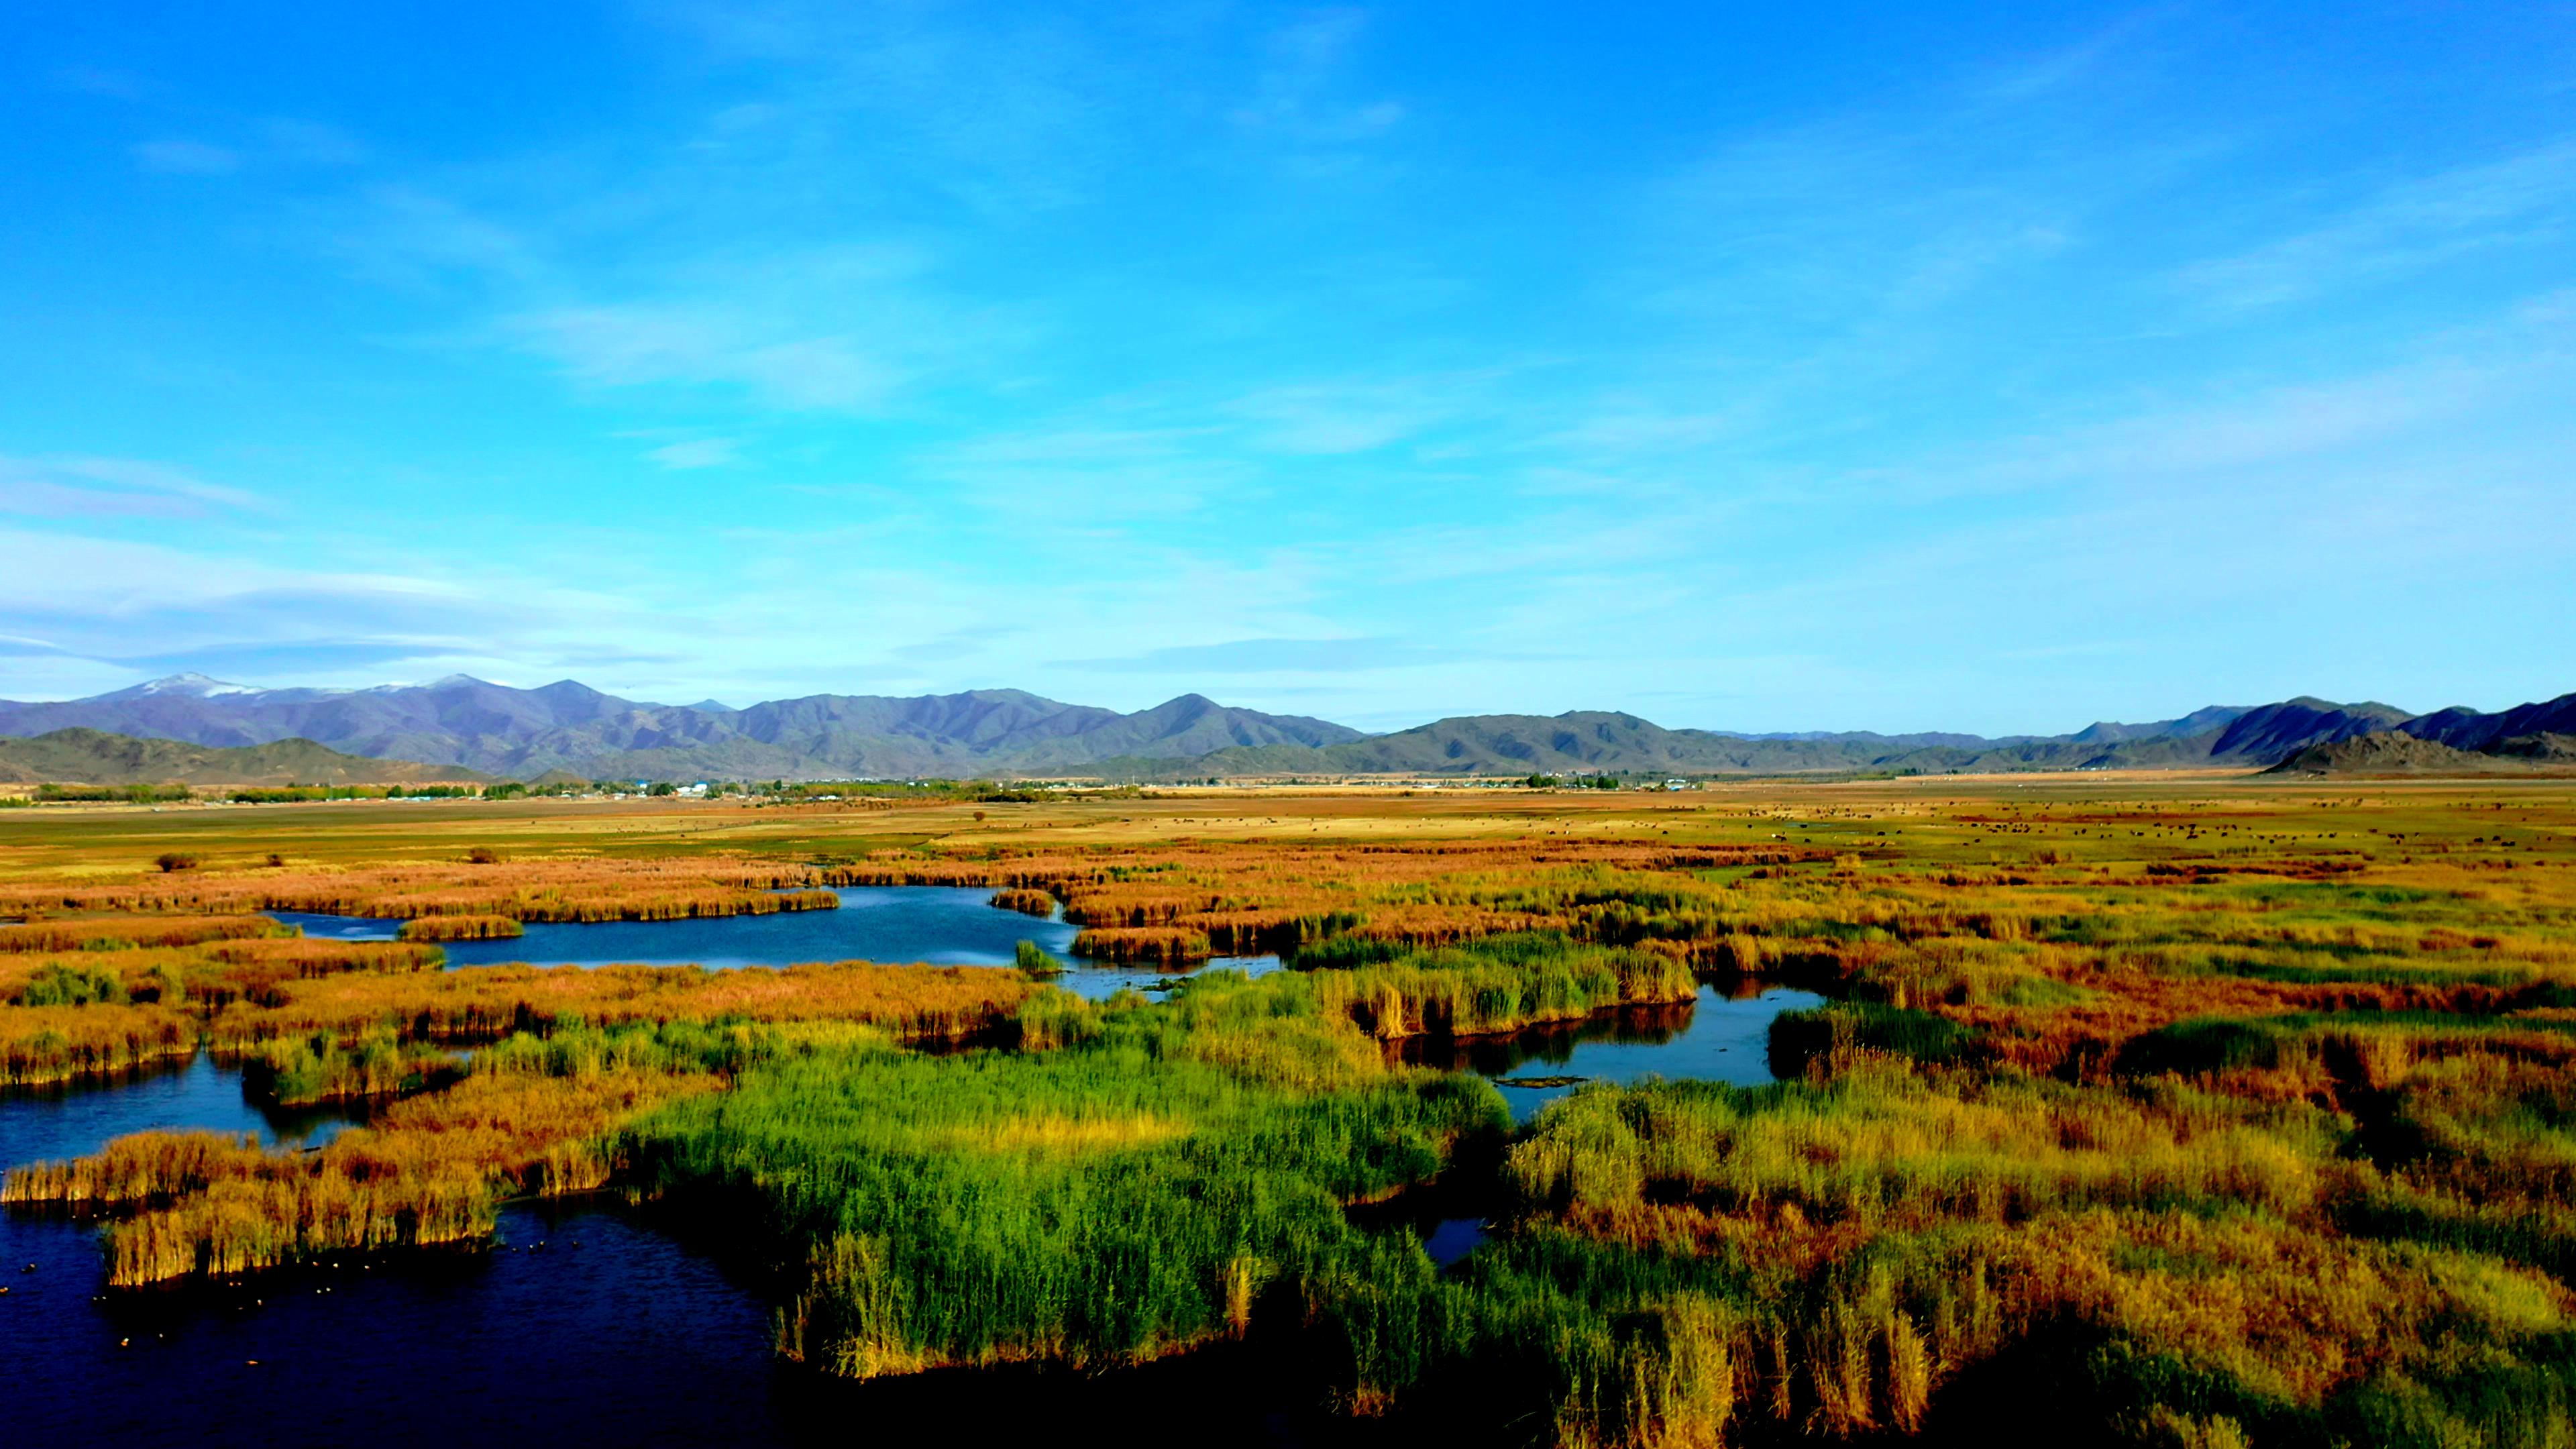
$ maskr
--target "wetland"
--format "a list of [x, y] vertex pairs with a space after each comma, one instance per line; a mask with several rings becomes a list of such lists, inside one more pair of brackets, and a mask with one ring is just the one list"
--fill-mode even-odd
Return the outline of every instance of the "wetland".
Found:
[[[711, 806], [466, 807], [390, 834], [362, 812], [41, 811], [10, 819], [0, 960], [7, 1327], [39, 1384], [25, 1422], [110, 1425], [120, 1438], [243, 1442], [278, 1428], [280, 1395], [323, 1425], [795, 1441], [860, 1415], [928, 1427], [961, 1412], [1035, 1429], [1077, 1412], [1290, 1443], [1439, 1438], [1653, 1444], [2040, 1428], [2141, 1442], [2414, 1442], [2466, 1425], [2486, 1442], [2545, 1442], [2567, 1418], [2568, 1211], [2557, 1178], [2576, 994], [2576, 805], [2563, 787], [2399, 785], [2357, 795], [2215, 779], [2205, 782], [1747, 787], [1695, 802], [1336, 795], [999, 807], [778, 815]], [[1079, 932], [1188, 946], [1103, 966], [1073, 954]], [[2034, 1372], [2075, 1388], [2032, 1405], [1992, 1386]], [[1066, 969], [1018, 970], [1024, 940]]]

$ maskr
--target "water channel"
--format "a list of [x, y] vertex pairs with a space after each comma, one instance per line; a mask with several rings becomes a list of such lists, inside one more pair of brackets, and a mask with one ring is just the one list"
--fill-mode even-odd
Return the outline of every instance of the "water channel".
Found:
[[[301, 1442], [447, 1445], [478, 1434], [569, 1443], [799, 1443], [847, 1439], [861, 1423], [886, 1432], [1059, 1432], [1069, 1417], [1116, 1414], [1128, 1442], [1313, 1442], [1278, 1407], [1294, 1395], [1262, 1354], [1238, 1346], [1104, 1377], [1012, 1370], [1008, 1386], [951, 1372], [848, 1389], [778, 1364], [762, 1294], [711, 1256], [620, 1205], [538, 1204], [504, 1208], [498, 1245], [270, 1272], [239, 1283], [108, 1294], [95, 1225], [51, 1212], [0, 1210], [0, 1401], [13, 1441], [191, 1445]], [[447, 945], [451, 964], [695, 963], [736, 968], [843, 959], [1005, 965], [1025, 938], [1072, 964], [1062, 982], [1088, 996], [1170, 983], [1162, 972], [1086, 965], [1067, 954], [1075, 927], [992, 908], [983, 889], [863, 888], [844, 891], [840, 910], [652, 923], [529, 926], [523, 939]], [[1780, 988], [1732, 997], [1705, 987], [1696, 1003], [1614, 1013], [1505, 1040], [1406, 1047], [1407, 1059], [1495, 1076], [1519, 1122], [1584, 1079], [1630, 1082], [1649, 1074], [1751, 1083], [1770, 1080], [1763, 1042], [1771, 1016], [1820, 999]], [[153, 1128], [248, 1133], [275, 1147], [317, 1147], [364, 1112], [260, 1109], [244, 1098], [238, 1069], [201, 1055], [179, 1066], [0, 1096], [0, 1168], [96, 1152], [114, 1137]], [[1480, 1221], [1445, 1217], [1419, 1225], [1436, 1260], [1451, 1262], [1482, 1238]], [[317, 938], [390, 938], [392, 921], [279, 913]], [[1279, 968], [1273, 956], [1211, 963], [1257, 973]]]
[[[442, 943], [450, 965], [463, 967], [519, 961], [543, 965], [692, 964], [728, 969], [848, 960], [945, 965], [1011, 966], [1018, 942], [1032, 941], [1069, 967], [1056, 983], [1089, 998], [1102, 999], [1123, 988], [1160, 989], [1171, 985], [1174, 975], [1143, 968], [1098, 964], [1070, 954], [1078, 928], [1056, 916], [1040, 918], [990, 906], [989, 888], [910, 887], [841, 888], [839, 909], [647, 922], [529, 923], [519, 939]], [[394, 938], [398, 920], [271, 911], [273, 918], [301, 927], [308, 936], [346, 940]], [[1257, 975], [1280, 968], [1275, 956], [1218, 958], [1207, 965]]]

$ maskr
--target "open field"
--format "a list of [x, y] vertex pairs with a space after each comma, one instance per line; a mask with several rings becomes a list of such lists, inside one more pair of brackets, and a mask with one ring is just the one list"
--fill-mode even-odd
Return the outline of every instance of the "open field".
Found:
[[[386, 1114], [319, 1153], [279, 1156], [204, 1137], [132, 1139], [99, 1158], [13, 1174], [5, 1195], [103, 1211], [118, 1283], [247, 1270], [322, 1254], [474, 1239], [506, 1196], [616, 1188], [756, 1231], [784, 1355], [859, 1377], [1036, 1359], [1098, 1366], [1188, 1351], [1279, 1315], [1314, 1355], [1317, 1395], [1345, 1413], [1539, 1443], [1698, 1444], [2045, 1427], [2074, 1440], [2152, 1444], [2567, 1443], [2576, 1416], [2576, 786], [2549, 780], [2335, 784], [2237, 776], [2091, 775], [1730, 786], [1692, 791], [1182, 791], [1093, 800], [771, 806], [659, 801], [38, 808], [0, 813], [1, 950], [0, 1059], [17, 1082], [121, 1068], [206, 1046], [256, 1056], [280, 1097], [391, 1096]], [[1013, 971], [835, 963], [778, 971], [436, 969], [435, 945], [281, 940], [256, 911], [330, 908], [487, 938], [519, 921], [660, 918], [776, 908], [826, 884], [984, 885], [1122, 939], [1288, 952], [1294, 971], [1088, 1005]], [[1582, 1089], [1516, 1132], [1482, 1079], [1403, 1065], [1398, 1039], [1505, 1031], [1625, 1005], [1687, 1001], [1703, 979], [1796, 983], [1831, 1002], [1774, 1024], [1775, 1087], [1672, 1083]], [[1492, 1235], [1452, 1271], [1351, 1211], [1441, 1178], [1479, 1200]], [[424, 1049], [472, 1044], [470, 1066], [442, 1073]]]

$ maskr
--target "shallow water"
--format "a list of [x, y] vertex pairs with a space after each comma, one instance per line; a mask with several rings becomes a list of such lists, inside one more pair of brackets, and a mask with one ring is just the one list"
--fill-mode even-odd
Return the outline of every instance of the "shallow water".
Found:
[[[1019, 942], [1031, 941], [1070, 967], [1056, 982], [1080, 995], [1099, 1000], [1126, 986], [1146, 990], [1174, 978], [1170, 972], [1089, 964], [1069, 952], [1079, 928], [1057, 917], [1039, 918], [990, 906], [991, 889], [982, 887], [862, 887], [837, 890], [840, 909], [646, 922], [528, 923], [520, 939], [443, 943], [449, 964], [460, 967], [515, 962], [546, 965], [695, 964], [717, 969], [776, 967], [805, 962], [852, 960], [943, 965], [1009, 966]], [[318, 939], [392, 940], [400, 922], [382, 919], [271, 911], [272, 916]], [[1208, 965], [1257, 975], [1280, 968], [1279, 957], [1220, 958]]]
[[772, 1357], [769, 1312], [746, 1281], [653, 1218], [619, 1206], [555, 1204], [504, 1207], [499, 1247], [389, 1255], [370, 1264], [276, 1270], [236, 1284], [104, 1294], [104, 1271], [92, 1229], [64, 1218], [0, 1211], [0, 1423], [0, 1443], [164, 1446], [318, 1444], [455, 1446], [460, 1443], [838, 1445], [871, 1439], [981, 1442], [1061, 1438], [1069, 1424], [1112, 1424], [1126, 1446], [1368, 1443], [1366, 1429], [1307, 1411], [1315, 1396], [1296, 1359], [1256, 1342], [1220, 1346], [1137, 1368], [1090, 1374], [1048, 1369], [952, 1370], [858, 1384], [826, 1379]]
[[149, 1130], [203, 1130], [257, 1135], [263, 1145], [305, 1147], [324, 1145], [346, 1125], [366, 1119], [364, 1106], [269, 1108], [244, 1099], [241, 1070], [201, 1052], [187, 1061], [109, 1077], [0, 1092], [0, 1168], [92, 1154], [116, 1137]]
[[501, 1213], [502, 1249], [408, 1254], [341, 1269], [281, 1270], [235, 1285], [118, 1293], [99, 1303], [106, 1275], [94, 1232], [83, 1223], [19, 1212], [0, 1214], [1, 1344], [8, 1345], [6, 1412], [11, 1442], [176, 1445], [255, 1443], [454, 1443], [461, 1434], [553, 1443], [775, 1442], [784, 1436], [773, 1407], [765, 1310], [711, 1264], [617, 1210], [507, 1208]]
[[[1402, 1058], [1420, 1064], [1475, 1071], [1496, 1079], [1517, 1124], [1529, 1122], [1543, 1106], [1594, 1080], [1628, 1085], [1651, 1076], [1702, 1079], [1752, 1087], [1773, 1081], [1767, 1044], [1771, 1020], [1783, 1012], [1820, 1006], [1826, 999], [1811, 992], [1775, 987], [1733, 997], [1711, 985], [1702, 985], [1695, 1002], [1671, 1006], [1629, 1008], [1597, 1014], [1578, 1023], [1545, 1026], [1509, 1036], [1460, 1040], [1410, 1039], [1400, 1047]], [[1513, 1078], [1580, 1078], [1546, 1085], [1515, 1085]]]
[[[502, 1249], [397, 1255], [368, 1266], [281, 1270], [241, 1283], [108, 1294], [96, 1225], [47, 1210], [0, 1209], [0, 1413], [12, 1443], [70, 1442], [73, 1436], [123, 1444], [267, 1443], [283, 1432], [299, 1442], [424, 1444], [471, 1432], [546, 1434], [559, 1442], [756, 1441], [775, 1438], [765, 1308], [701, 1259], [611, 1210], [510, 1207], [501, 1213]], [[240, 1070], [201, 1053], [183, 1065], [0, 1095], [0, 1168], [89, 1154], [119, 1135], [153, 1129], [248, 1132], [269, 1146], [316, 1147], [365, 1114], [363, 1108], [267, 1110], [243, 1098]]]

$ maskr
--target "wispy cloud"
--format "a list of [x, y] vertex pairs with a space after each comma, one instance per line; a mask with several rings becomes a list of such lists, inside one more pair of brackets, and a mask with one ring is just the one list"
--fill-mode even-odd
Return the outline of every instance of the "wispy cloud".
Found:
[[530, 350], [560, 362], [577, 380], [600, 387], [664, 383], [731, 384], [750, 388], [780, 406], [867, 412], [880, 409], [907, 374], [852, 335], [796, 336], [740, 312], [711, 305], [634, 303], [561, 308], [509, 318], [505, 324]]
[[[1140, 98], [1162, 94], [1175, 77], [1156, 73], [1157, 47], [1111, 43], [1109, 11], [1082, 21], [1070, 15], [1015, 15], [908, 6], [847, 6], [819, 0], [787, 0], [759, 7], [709, 3], [666, 4], [657, 11], [704, 52], [729, 63], [759, 63], [775, 80], [758, 113], [731, 112], [737, 121], [755, 121], [770, 155], [812, 165], [833, 152], [869, 145], [911, 178], [994, 215], [1059, 208], [1090, 198], [1104, 182], [1120, 141], [1140, 125]], [[1137, 17], [1138, 26], [1186, 27], [1184, 17]]]
[[921, 246], [894, 240], [841, 239], [818, 245], [750, 247], [704, 240], [678, 215], [689, 186], [641, 200], [607, 223], [529, 191], [558, 188], [559, 179], [515, 177], [480, 185], [495, 196], [473, 201], [413, 183], [372, 185], [359, 204], [322, 215], [324, 245], [366, 278], [425, 292], [463, 295], [485, 310], [488, 320], [440, 339], [445, 343], [495, 342], [553, 363], [571, 380], [593, 390], [662, 386], [729, 389], [765, 407], [873, 415], [887, 411], [906, 388], [968, 368], [987, 368], [1024, 345], [1030, 329], [1001, 308], [959, 299], [933, 277], [933, 256]]
[[1391, 99], [1358, 100], [1349, 95], [1346, 80], [1351, 58], [1369, 21], [1366, 12], [1349, 6], [1313, 10], [1272, 31], [1263, 41], [1264, 62], [1256, 76], [1251, 97], [1233, 112], [1233, 119], [1242, 126], [1304, 144], [1341, 144], [1366, 140], [1392, 129], [1405, 118], [1405, 106]]
[[420, 288], [455, 275], [477, 283], [525, 286], [545, 281], [554, 271], [539, 245], [526, 232], [448, 196], [408, 183], [373, 183], [345, 204], [320, 216], [322, 249], [348, 263], [367, 280]]
[[668, 444], [649, 450], [646, 456], [662, 468], [677, 471], [685, 471], [727, 466], [735, 461], [736, 440], [728, 438], [701, 438]]
[[216, 510], [264, 510], [264, 502], [250, 492], [205, 482], [185, 470], [143, 460], [95, 457], [0, 458], [0, 511], [47, 518], [201, 518]]
[[1484, 378], [1411, 378], [1392, 382], [1311, 383], [1263, 388], [1233, 401], [1227, 409], [1250, 423], [1250, 442], [1257, 448], [1289, 454], [1342, 454], [1368, 452], [1423, 434], [1489, 404], [1479, 395]]
[[2388, 185], [2327, 224], [2231, 256], [2192, 264], [2181, 273], [2182, 287], [2214, 305], [2243, 309], [2274, 306], [2399, 279], [2455, 260], [2501, 248], [2563, 241], [2576, 214], [2576, 141], [2562, 141], [2499, 161], [2484, 162]]
[[131, 151], [143, 170], [162, 174], [208, 176], [227, 174], [238, 170], [243, 162], [240, 153], [232, 149], [186, 138], [166, 138], [136, 144]]
[[1261, 486], [1258, 468], [1219, 445], [1210, 427], [1117, 426], [1127, 420], [1105, 409], [1091, 425], [1070, 422], [995, 433], [926, 450], [915, 462], [922, 474], [954, 488], [962, 499], [1003, 518], [1051, 517], [1064, 529], [1188, 514], [1219, 494], [1240, 501], [1256, 495]]
[[270, 117], [258, 123], [256, 131], [271, 152], [280, 159], [306, 165], [330, 167], [355, 166], [369, 159], [369, 150], [358, 138], [337, 127], [314, 121], [285, 117]]

